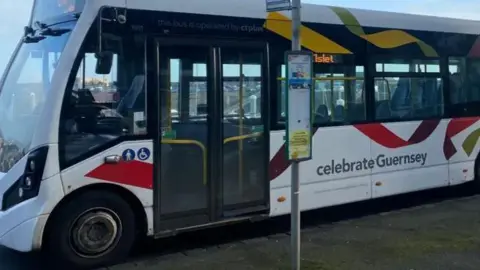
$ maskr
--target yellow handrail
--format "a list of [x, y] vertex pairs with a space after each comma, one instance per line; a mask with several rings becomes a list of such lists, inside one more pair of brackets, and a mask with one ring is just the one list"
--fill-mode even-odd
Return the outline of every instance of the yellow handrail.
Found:
[[263, 132], [257, 132], [253, 133], [239, 136], [235, 136], [224, 139], [224, 142], [222, 143], [226, 144], [230, 142], [239, 141], [246, 139], [251, 138], [259, 137], [263, 135]]
[[313, 78], [313, 80], [318, 81], [327, 81], [344, 80], [364, 80], [364, 78], [362, 77], [322, 77], [320, 78]]
[[[312, 80], [317, 81], [327, 81], [344, 80], [364, 80], [364, 78], [362, 77], [322, 77], [320, 78], [312, 78]], [[282, 81], [288, 80], [284, 77], [277, 77], [277, 80]]]

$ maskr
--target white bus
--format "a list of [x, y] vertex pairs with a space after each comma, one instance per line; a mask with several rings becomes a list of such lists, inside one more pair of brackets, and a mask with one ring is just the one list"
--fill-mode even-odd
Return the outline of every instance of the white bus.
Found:
[[[184, 231], [290, 214], [290, 168], [285, 156], [284, 52], [290, 49], [291, 23], [288, 12], [265, 13], [264, 1], [186, 0], [36, 0], [31, 18], [1, 80], [0, 105], [0, 245], [23, 252], [42, 250], [53, 252], [57, 263], [88, 268], [112, 263], [127, 256], [138, 236], [167, 237]], [[313, 159], [302, 164], [300, 169], [301, 189], [300, 203], [302, 211], [439, 187], [463, 184], [476, 179], [480, 170], [478, 162], [480, 127], [480, 22], [309, 5], [303, 5], [302, 47], [315, 53], [315, 86]]]

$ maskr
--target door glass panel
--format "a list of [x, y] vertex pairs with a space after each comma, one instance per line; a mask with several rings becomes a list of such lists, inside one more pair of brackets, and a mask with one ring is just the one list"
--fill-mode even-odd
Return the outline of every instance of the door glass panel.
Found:
[[206, 116], [207, 92], [207, 65], [204, 63], [193, 63], [193, 77], [191, 81], [190, 80], [189, 104], [190, 105], [189, 116], [191, 121], [195, 119], [206, 122]]
[[[178, 121], [179, 115], [180, 100], [179, 98], [180, 70], [180, 59], [169, 59], [170, 67], [170, 93], [164, 93], [167, 100], [170, 99], [170, 105], [166, 104], [162, 109], [170, 109], [170, 114], [165, 116], [170, 117], [170, 120], [166, 122], [167, 124], [174, 121]], [[166, 110], [165, 113], [169, 113]]]
[[207, 81], [207, 65], [209, 52], [208, 48], [189, 46], [177, 46], [173, 47], [159, 47], [160, 71], [160, 96], [162, 140], [161, 153], [160, 209], [162, 214], [182, 213], [196, 211], [207, 212], [207, 143], [208, 133], [206, 92], [208, 88]]
[[265, 191], [266, 166], [265, 162], [266, 154], [266, 142], [264, 138], [264, 122], [261, 108], [262, 104], [262, 52], [222, 49], [221, 57], [222, 61], [223, 112], [223, 201], [225, 210], [256, 204], [264, 199]]

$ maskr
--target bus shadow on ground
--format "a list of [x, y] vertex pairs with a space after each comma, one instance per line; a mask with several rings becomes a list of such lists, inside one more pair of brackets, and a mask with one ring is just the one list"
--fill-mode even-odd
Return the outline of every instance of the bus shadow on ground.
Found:
[[[122, 264], [126, 263], [134, 265], [138, 262], [155, 259], [160, 259], [178, 255], [184, 256], [215, 249], [226, 245], [230, 245], [241, 242], [246, 243], [271, 239], [278, 237], [287, 237], [290, 229], [290, 216], [288, 215], [258, 222], [237, 224], [185, 233], [169, 238], [154, 240], [147, 240], [137, 247], [131, 257], [127, 258]], [[314, 210], [302, 213], [302, 230], [309, 230], [339, 222], [345, 222], [372, 215], [382, 215], [401, 210], [421, 207], [439, 202], [458, 199], [477, 195], [471, 185], [437, 189], [390, 197], [368, 201]], [[0, 253], [0, 269], [17, 270], [44, 269], [56, 269], [48, 266], [52, 263], [41, 260], [41, 254], [36, 253], [28, 254], [2, 249]]]
[[[155, 260], [179, 255], [184, 256], [215, 249], [237, 243], [246, 243], [271, 239], [278, 237], [288, 237], [290, 226], [290, 215], [253, 223], [244, 223], [184, 233], [173, 237], [155, 240], [147, 240], [137, 247], [132, 255], [119, 265], [127, 263], [134, 265], [142, 261]], [[470, 184], [461, 186], [431, 190], [344, 205], [325, 208], [302, 213], [302, 230], [309, 230], [339, 222], [345, 222], [372, 215], [384, 215], [392, 212], [421, 207], [439, 202], [458, 199], [477, 195]], [[45, 269], [56, 269], [48, 266], [52, 264], [43, 260], [41, 254], [36, 253], [28, 254], [2, 249], [0, 253], [0, 269], [16, 270]]]
[[[175, 254], [186, 255], [207, 251], [238, 242], [245, 243], [273, 239], [279, 235], [283, 237], [288, 236], [290, 228], [290, 215], [253, 223], [244, 223], [184, 233], [173, 237], [162, 239], [145, 241], [135, 251], [132, 256], [123, 263], [133, 263], [158, 257], [168, 257]], [[447, 188], [443, 188], [384, 198], [309, 211], [302, 213], [302, 230], [308, 230], [338, 222], [344, 222], [371, 215], [386, 214], [390, 212], [413, 208], [444, 201], [477, 195], [471, 185], [465, 185]]]
[[1, 248], [0, 253], [0, 269], [5, 270], [23, 270], [38, 269], [40, 270], [47, 269], [46, 266], [47, 265], [42, 259], [40, 253], [30, 253], [26, 254], [15, 251]]

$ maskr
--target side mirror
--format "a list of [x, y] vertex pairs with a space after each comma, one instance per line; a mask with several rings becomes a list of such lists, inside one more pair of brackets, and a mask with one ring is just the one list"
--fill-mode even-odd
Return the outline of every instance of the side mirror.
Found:
[[113, 56], [114, 56], [113, 52], [105, 51], [102, 52], [94, 54], [97, 60], [96, 65], [96, 74], [102, 75], [106, 75], [110, 74], [113, 62]]

